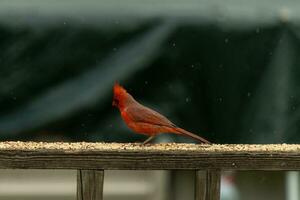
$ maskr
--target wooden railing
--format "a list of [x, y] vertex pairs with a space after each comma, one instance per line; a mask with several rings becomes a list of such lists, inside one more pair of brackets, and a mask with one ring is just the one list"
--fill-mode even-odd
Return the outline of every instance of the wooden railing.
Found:
[[0, 142], [0, 168], [7, 169], [77, 169], [77, 200], [101, 200], [103, 197], [103, 192], [104, 170], [154, 170], [158, 169], [171, 170], [175, 169], [194, 170], [196, 174], [195, 185], [195, 200], [216, 200], [220, 199], [220, 175], [222, 170], [300, 170], [300, 145], [289, 145], [285, 144], [279, 145], [213, 145], [177, 144], [171, 143], [163, 144], [153, 144], [145, 145], [137, 144], [105, 143], [46, 143], [24, 142]]

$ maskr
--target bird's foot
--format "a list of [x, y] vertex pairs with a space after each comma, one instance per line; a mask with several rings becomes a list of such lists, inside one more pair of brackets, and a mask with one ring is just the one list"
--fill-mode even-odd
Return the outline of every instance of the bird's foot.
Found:
[[150, 142], [155, 136], [151, 136], [145, 140], [142, 144], [143, 145], [144, 145]]

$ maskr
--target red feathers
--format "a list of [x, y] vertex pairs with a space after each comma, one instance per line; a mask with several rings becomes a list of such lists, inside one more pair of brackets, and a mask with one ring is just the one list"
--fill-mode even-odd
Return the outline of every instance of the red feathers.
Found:
[[203, 143], [210, 143], [210, 142], [199, 136], [178, 127], [165, 117], [159, 113], [138, 103], [124, 88], [117, 83], [115, 83], [114, 88], [114, 95], [112, 105], [117, 107], [120, 111], [121, 115], [127, 126], [137, 133], [146, 135], [150, 136], [144, 143], [148, 142], [155, 136], [162, 133], [170, 133], [179, 134], [191, 137]]

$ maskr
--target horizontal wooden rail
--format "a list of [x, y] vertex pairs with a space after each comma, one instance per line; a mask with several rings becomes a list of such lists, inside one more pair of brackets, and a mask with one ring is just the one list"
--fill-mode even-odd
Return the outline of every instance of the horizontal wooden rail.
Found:
[[181, 144], [170, 143], [160, 144], [151, 144], [147, 145], [122, 143], [88, 143], [84, 142], [76, 143], [47, 143], [25, 142], [0, 142], [0, 168], [18, 168], [23, 169], [27, 168], [34, 169], [77, 169], [86, 170], [93, 169], [106, 170], [119, 169], [123, 170], [128, 169], [134, 170], [141, 169], [145, 170], [164, 169], [219, 170], [300, 170], [300, 145], [290, 145], [286, 144], [276, 145], [227, 145]]
[[300, 145], [289, 145], [285, 144], [277, 145], [231, 145], [177, 144], [173, 143], [144, 145], [138, 144], [102, 143], [52, 143], [20, 142], [0, 142], [0, 168], [39, 169], [77, 169], [77, 200], [99, 200], [103, 199], [103, 190], [104, 170], [117, 169], [143, 170], [166, 169], [186, 169], [195, 170], [195, 200], [220, 200], [220, 183], [222, 170], [300, 170]]

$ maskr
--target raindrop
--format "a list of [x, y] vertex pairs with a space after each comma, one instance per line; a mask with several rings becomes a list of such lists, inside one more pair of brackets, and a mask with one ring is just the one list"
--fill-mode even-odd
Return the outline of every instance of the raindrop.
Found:
[[225, 43], [228, 43], [229, 41], [229, 39], [227, 37], [225, 40]]
[[192, 64], [191, 67], [192, 68], [196, 67]]
[[284, 7], [280, 9], [279, 12], [279, 16], [281, 21], [283, 22], [287, 22], [289, 20], [290, 16], [290, 10], [288, 8]]
[[148, 83], [148, 81], [143, 82], [145, 83], [146, 86]]
[[172, 46], [175, 47], [176, 45], [176, 43], [173, 43]]
[[62, 23], [65, 25], [68, 23], [64, 22]]
[[187, 103], [191, 101], [191, 98], [187, 97], [185, 98], [187, 99], [185, 99]]
[[11, 98], [14, 100], [18, 99], [14, 96]]
[[260, 33], [260, 28], [256, 28], [256, 32], [257, 34]]
[[83, 123], [80, 125], [83, 127], [85, 127], [85, 124]]
[[250, 91], [249, 93], [248, 91], [247, 96], [250, 97], [251, 95]]
[[117, 51], [117, 48], [113, 48], [113, 51]]
[[218, 97], [218, 101], [221, 102], [224, 100], [220, 97], [219, 99]]

